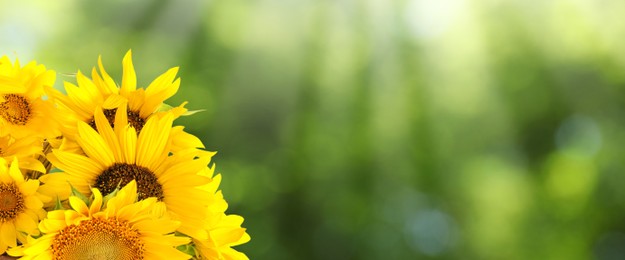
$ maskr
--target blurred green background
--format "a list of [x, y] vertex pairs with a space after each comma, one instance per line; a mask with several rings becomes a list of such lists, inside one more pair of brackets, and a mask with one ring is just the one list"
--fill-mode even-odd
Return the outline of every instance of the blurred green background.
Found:
[[[143, 87], [170, 67], [181, 66], [182, 89], [169, 103], [190, 102], [187, 108], [208, 110], [175, 122], [201, 138], [209, 150], [220, 151], [214, 160], [223, 176], [222, 189], [230, 204], [229, 213], [242, 215], [253, 240], [237, 249], [256, 259], [625, 259], [625, 162], [623, 158], [625, 130], [625, 1], [561, 0], [542, 1], [470, 0], [278, 0], [42, 1], [0, 1], [0, 53], [26, 61], [33, 59], [60, 73], [89, 72], [101, 53], [107, 70], [120, 81], [122, 56], [132, 48], [139, 82]], [[59, 74], [57, 84], [75, 79]]]

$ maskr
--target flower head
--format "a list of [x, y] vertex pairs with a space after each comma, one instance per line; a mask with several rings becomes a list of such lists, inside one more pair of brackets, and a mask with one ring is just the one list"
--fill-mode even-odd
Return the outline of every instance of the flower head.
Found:
[[166, 259], [188, 259], [189, 255], [180, 252], [174, 248], [189, 242], [187, 238], [174, 236], [173, 234], [180, 222], [172, 220], [167, 216], [164, 205], [155, 198], [149, 198], [137, 202], [137, 189], [136, 182], [131, 181], [112, 198], [106, 202], [98, 189], [92, 189], [93, 201], [85, 201], [77, 196], [70, 196], [69, 201], [71, 209], [50, 211], [47, 217], [40, 223], [39, 228], [44, 235], [35, 239], [31, 238], [25, 245], [9, 250], [9, 254], [15, 256], [23, 256], [23, 259]]
[[38, 235], [37, 222], [46, 215], [43, 209], [43, 201], [47, 198], [37, 192], [39, 185], [39, 181], [35, 180], [25, 180], [19, 169], [17, 160], [13, 161], [9, 167], [7, 163], [4, 159], [0, 158], [0, 254], [4, 253], [8, 247], [16, 247], [17, 241], [26, 242], [26, 235]]
[[54, 137], [60, 134], [57, 129], [55, 119], [57, 115], [51, 101], [42, 99], [45, 94], [44, 88], [50, 88], [54, 83], [56, 75], [54, 71], [48, 70], [44, 66], [33, 61], [29, 63], [25, 66], [21, 67], [17, 59], [14, 65], [7, 56], [0, 57], [0, 136], [5, 136], [10, 134], [17, 138], [28, 136]]
[[48, 157], [55, 167], [63, 171], [40, 177], [45, 184], [42, 190], [52, 196], [56, 194], [63, 199], [69, 194], [68, 183], [81, 192], [88, 194], [91, 187], [97, 188], [104, 194], [110, 193], [119, 185], [124, 185], [133, 180], [137, 181], [138, 199], [154, 197], [166, 204], [169, 212], [182, 222], [179, 231], [188, 235], [205, 232], [197, 229], [206, 215], [205, 210], [199, 210], [207, 207], [208, 192], [197, 188], [208, 182], [209, 178], [197, 174], [209, 163], [213, 153], [192, 148], [172, 153], [171, 146], [171, 126], [174, 115], [168, 114], [162, 117], [150, 117], [139, 134], [128, 124], [124, 107], [116, 112], [114, 128], [110, 126], [102, 110], [98, 108], [94, 116], [98, 132], [86, 123], [79, 122], [76, 140], [84, 154], [80, 154], [54, 149]]
[[[158, 77], [145, 88], [137, 88], [137, 76], [132, 61], [132, 54], [130, 50], [123, 59], [123, 74], [120, 86], [108, 75], [103, 66], [101, 58], [97, 59], [100, 73], [93, 67], [91, 80], [79, 71], [76, 76], [77, 85], [65, 82], [66, 96], [57, 91], [51, 91], [60, 108], [66, 116], [62, 124], [65, 138], [73, 139], [77, 132], [77, 121], [86, 123], [95, 129], [95, 114], [96, 108], [101, 108], [106, 118], [112, 126], [115, 122], [116, 111], [123, 108], [126, 112], [128, 123], [140, 133], [149, 117], [164, 115], [167, 112], [159, 110], [164, 106], [163, 102], [175, 94], [180, 86], [180, 79], [176, 77], [178, 67], [172, 68]], [[204, 147], [199, 139], [182, 131], [182, 127], [178, 127], [175, 133], [181, 141], [187, 143], [192, 147]], [[188, 111], [184, 106], [187, 102], [168, 110], [176, 118]]]

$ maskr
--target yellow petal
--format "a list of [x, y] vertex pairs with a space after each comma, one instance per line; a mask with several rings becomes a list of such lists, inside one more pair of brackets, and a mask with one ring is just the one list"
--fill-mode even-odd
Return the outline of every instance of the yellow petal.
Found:
[[24, 178], [19, 168], [17, 158], [14, 158], [13, 162], [12, 162], [9, 170], [9, 174], [18, 184], [24, 182]]
[[125, 128], [128, 124], [128, 120], [127, 115], [128, 117], [127, 110], [127, 106], [120, 106], [116, 112], [114, 122], [115, 129], [114, 130], [115, 132], [118, 136], [122, 135]]
[[98, 89], [94, 83], [83, 74], [79, 71], [77, 72], [76, 79], [78, 84], [83, 91], [83, 93], [87, 99], [93, 103], [97, 104], [101, 104], [103, 101], [101, 94], [100, 94]]
[[105, 70], [102, 61], [102, 60], [100, 55], [98, 58], [98, 66], [101, 74], [104, 81], [104, 86], [100, 86], [102, 91], [105, 93], [119, 93], [119, 91], [114, 81]]
[[21, 93], [19, 94], [26, 92], [26, 88], [16, 83], [2, 82], [0, 82], [0, 92], [5, 93]]
[[25, 196], [29, 196], [35, 193], [37, 190], [39, 186], [39, 181], [37, 180], [29, 180], [19, 185], [20, 192]]
[[128, 125], [124, 127], [125, 131], [123, 131], [118, 135], [121, 151], [124, 157], [124, 162], [131, 164], [135, 164], [136, 160], [137, 140], [137, 136], [136, 132], [134, 128]]
[[97, 107], [94, 114], [94, 117], [98, 131], [105, 142], [109, 148], [111, 148], [115, 161], [122, 161], [123, 157], [121, 151], [117, 138], [110, 125], [108, 120], [105, 116], [103, 111], [101, 107]]
[[75, 211], [71, 210], [65, 210], [64, 212], [65, 222], [69, 225], [75, 225], [79, 223], [81, 221], [87, 218], [83, 215]]
[[156, 246], [149, 244], [154, 242], [152, 238], [145, 238], [149, 241], [145, 248], [145, 256], [144, 254], [145, 259], [164, 260], [177, 260], [190, 259], [191, 256], [173, 248], [169, 247], [160, 246]]
[[126, 93], [126, 97], [128, 98], [128, 106], [130, 111], [136, 112], [140, 112], [141, 108], [145, 103], [146, 98], [145, 95], [145, 91], [142, 87], [138, 89], [129, 93]]
[[110, 95], [104, 102], [102, 106], [105, 109], [111, 109], [116, 108], [122, 106], [126, 106], [128, 101], [128, 100], [122, 96], [118, 95]]
[[21, 159], [19, 164], [20, 168], [28, 170], [32, 170], [44, 173], [46, 172], [46, 169], [40, 161], [34, 158], [24, 158], [22, 159]]
[[33, 196], [28, 196], [24, 198], [24, 205], [25, 205], [27, 209], [38, 209], [43, 207], [43, 203], [37, 197]]
[[132, 62], [132, 54], [131, 50], [129, 50], [124, 57], [122, 63], [123, 67], [122, 84], [120, 92], [121, 92], [123, 96], [125, 93], [129, 93], [131, 91], [136, 90], [136, 75]]
[[16, 217], [15, 222], [16, 230], [22, 231], [27, 233], [29, 234], [33, 233], [34, 230], [37, 229], [37, 221], [33, 219], [26, 214], [20, 214]]
[[162, 234], [166, 234], [174, 232], [180, 225], [180, 223], [176, 221], [173, 221], [169, 219], [158, 219], [154, 220], [148, 220], [137, 222], [133, 226], [139, 230], [150, 230]]
[[114, 89], [110, 88], [97, 72], [95, 66], [92, 70], [92, 80], [97, 87], [100, 92], [105, 96], [113, 94], [116, 89], [115, 85], [112, 85]]
[[222, 228], [220, 229], [211, 230], [210, 233], [211, 236], [217, 245], [234, 245], [234, 243], [239, 242], [244, 236], [245, 232], [245, 228]]
[[48, 155], [48, 159], [58, 168], [73, 176], [77, 176], [84, 180], [90, 181], [103, 171], [108, 167], [100, 163], [96, 160], [85, 156], [53, 149], [51, 154]]
[[90, 214], [92, 215], [100, 211], [103, 201], [102, 195], [98, 189], [93, 188], [92, 191], [93, 196], [94, 194], [94, 199], [90, 207]]
[[184, 127], [180, 126], [173, 127], [171, 132], [172, 140], [172, 146], [176, 147], [176, 150], [179, 150], [187, 148], [205, 148], [205, 147], [201, 140], [197, 137], [191, 134], [184, 132]]
[[78, 127], [79, 137], [77, 140], [84, 152], [91, 158], [96, 160], [100, 162], [105, 166], [110, 166], [115, 162], [113, 152], [100, 135], [87, 124], [83, 122], [78, 122]]
[[[57, 210], [48, 213], [48, 218], [42, 220], [39, 224], [39, 229], [44, 233], [52, 233], [61, 230], [67, 226], [67, 224], [65, 220], [65, 217], [64, 210]], [[52, 214], [50, 213], [55, 212]]]
[[136, 162], [138, 165], [153, 169], [165, 155], [169, 152], [165, 150], [168, 141], [172, 123], [173, 121], [173, 115], [169, 114], [162, 119], [159, 119], [154, 117], [150, 118], [145, 125], [139, 135], [137, 142], [137, 155]]
[[71, 102], [69, 102], [78, 108], [74, 110], [79, 113], [80, 113], [81, 117], [88, 118], [90, 113], [92, 113], [93, 109], [95, 105], [88, 97], [84, 90], [73, 84], [66, 82], [65, 81], [64, 85], [67, 95], [66, 95]]
[[70, 198], [69, 196], [69, 202], [72, 208], [83, 215], [89, 215], [89, 209], [83, 200], [75, 196], [71, 196]]
[[[179, 67], [173, 67], [158, 77], [150, 83], [146, 89], [146, 95], [151, 96], [156, 95], [162, 92], [170, 92], [170, 84], [175, 78], [179, 70]], [[171, 97], [176, 92], [170, 93], [171, 95], [166, 97], [167, 98]]]
[[165, 73], [160, 76], [156, 79], [146, 88], [145, 93], [146, 97], [145, 102], [142, 107], [140, 113], [143, 118], [148, 116], [158, 109], [159, 106], [167, 99], [174, 95], [178, 91], [180, 84], [180, 79], [174, 80], [175, 76], [178, 71], [178, 66], [169, 70]]
[[221, 252], [223, 259], [230, 260], [249, 260], [249, 259], [246, 255], [231, 248], [226, 248], [226, 249], [221, 251]]
[[134, 203], [137, 199], [137, 193], [136, 195], [137, 190], [136, 181], [132, 180], [118, 192], [118, 194], [107, 202], [107, 212], [113, 214], [125, 206]]
[[[53, 258], [52, 251], [50, 250], [46, 250], [41, 253], [33, 258], [33, 260], [48, 260]], [[246, 259], [241, 259], [244, 260], [248, 260]]]
[[3, 222], [1, 223], [0, 224], [0, 244], [4, 244], [9, 246], [11, 247], [15, 247], [16, 245], [16, 232], [14, 224], [11, 222]]
[[[28, 247], [24, 249], [23, 253], [27, 255], [33, 255], [41, 253], [45, 251], [51, 247], [51, 244], [55, 234], [54, 235], [50, 234], [52, 235], [46, 235], [38, 239], [32, 244], [31, 243]], [[49, 258], [47, 259], [51, 259], [53, 258]]]

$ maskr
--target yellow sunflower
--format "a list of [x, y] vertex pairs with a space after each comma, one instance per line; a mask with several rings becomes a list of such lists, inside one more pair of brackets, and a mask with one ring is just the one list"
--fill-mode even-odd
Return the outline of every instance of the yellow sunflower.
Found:
[[[55, 90], [50, 90], [65, 117], [62, 130], [66, 137], [70, 138], [76, 134], [76, 121], [84, 122], [95, 128], [94, 112], [97, 107], [103, 108], [104, 114], [111, 125], [114, 124], [114, 117], [119, 106], [124, 106], [127, 111], [128, 121], [139, 133], [149, 118], [155, 115], [162, 115], [166, 112], [161, 110], [164, 101], [176, 93], [180, 84], [180, 79], [175, 77], [179, 68], [174, 67], [158, 77], [146, 88], [137, 88], [137, 79], [132, 60], [131, 51], [128, 51], [123, 60], [123, 72], [121, 86], [118, 86], [105, 70], [100, 57], [98, 60], [99, 74], [94, 67], [92, 73], [92, 79], [88, 78], [79, 71], [76, 76], [77, 85], [65, 82], [66, 96]], [[195, 147], [203, 148], [201, 141], [195, 137], [182, 131], [183, 127], [175, 127], [179, 129], [173, 132], [184, 142]], [[167, 111], [174, 113], [175, 119], [188, 111], [184, 106], [186, 102]]]
[[[197, 251], [202, 259], [248, 260], [248, 258], [244, 253], [239, 252], [231, 247], [246, 243], [250, 240], [250, 236], [246, 233], [246, 229], [241, 227], [244, 218], [236, 215], [226, 215], [225, 212], [228, 206], [221, 192], [217, 190], [222, 179], [220, 174], [211, 179], [211, 182], [200, 188], [210, 193], [209, 202], [208, 213], [202, 228], [207, 231], [207, 237], [203, 238], [194, 238], [193, 242]], [[207, 168], [200, 174], [204, 176], [212, 177], [215, 166], [211, 168]]]
[[7, 56], [0, 57], [0, 136], [4, 136], [10, 134], [17, 138], [28, 136], [40, 136], [48, 138], [52, 138], [59, 135], [57, 128], [55, 119], [57, 115], [51, 102], [42, 98], [45, 95], [44, 88], [50, 88], [54, 83], [56, 75], [54, 71], [48, 70], [41, 64], [37, 65], [34, 61], [29, 63], [25, 66], [21, 68], [18, 59], [13, 65]]
[[171, 154], [171, 126], [174, 116], [170, 112], [162, 117], [150, 117], [139, 134], [127, 122], [127, 114], [123, 106], [116, 112], [114, 128], [110, 126], [101, 108], [96, 108], [95, 117], [97, 131], [83, 121], [78, 123], [76, 140], [84, 154], [78, 154], [54, 148], [48, 158], [52, 164], [64, 172], [45, 175], [39, 179], [44, 183], [42, 190], [51, 195], [57, 194], [61, 199], [68, 195], [68, 182], [80, 192], [89, 193], [89, 187], [96, 187], [104, 194], [108, 194], [119, 185], [124, 185], [133, 179], [137, 181], [139, 199], [154, 197], [166, 204], [168, 211], [182, 222], [178, 231], [191, 236], [202, 236], [203, 231], [198, 229], [206, 215], [204, 208], [208, 207], [206, 199], [209, 195], [207, 191], [196, 188], [207, 183], [211, 179], [196, 174], [206, 167], [214, 153], [191, 148]]
[[179, 259], [189, 259], [190, 256], [177, 250], [175, 247], [189, 243], [189, 238], [175, 236], [172, 234], [180, 223], [169, 218], [165, 210], [165, 206], [154, 198], [148, 198], [137, 202], [137, 182], [131, 181], [112, 198], [106, 202], [98, 189], [92, 188], [93, 200], [89, 205], [77, 196], [70, 196], [69, 201], [71, 209], [50, 211], [45, 219], [40, 223], [39, 228], [44, 235], [36, 239], [30, 239], [25, 245], [11, 249], [8, 253], [13, 256], [24, 256], [20, 259], [164, 259], [168, 260]]
[[18, 241], [22, 243], [26, 242], [26, 235], [38, 235], [39, 231], [37, 228], [38, 221], [45, 216], [42, 200], [46, 200], [46, 198], [37, 192], [39, 185], [39, 180], [25, 180], [19, 169], [17, 160], [13, 161], [9, 167], [7, 163], [4, 159], [0, 158], [0, 254], [4, 253], [8, 247], [15, 247]]

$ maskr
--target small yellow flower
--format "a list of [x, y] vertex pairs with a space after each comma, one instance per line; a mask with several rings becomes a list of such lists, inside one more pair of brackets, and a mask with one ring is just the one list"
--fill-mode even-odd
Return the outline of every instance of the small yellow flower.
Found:
[[189, 259], [190, 256], [177, 250], [175, 247], [189, 243], [189, 238], [174, 236], [173, 233], [180, 223], [170, 219], [166, 213], [165, 206], [154, 198], [149, 198], [137, 202], [137, 189], [136, 182], [131, 181], [106, 203], [98, 189], [92, 188], [93, 200], [89, 206], [77, 196], [70, 196], [69, 201], [71, 209], [50, 211], [45, 219], [40, 223], [39, 227], [43, 235], [35, 239], [31, 239], [23, 246], [11, 249], [7, 252], [13, 256], [24, 256], [20, 259], [164, 259], [168, 260], [183, 259]]
[[0, 57], [0, 136], [11, 135], [17, 138], [28, 136], [38, 136], [48, 138], [52, 138], [60, 135], [55, 118], [58, 116], [51, 102], [42, 98], [45, 95], [44, 88], [50, 88], [54, 83], [56, 75], [54, 71], [48, 70], [41, 64], [37, 65], [34, 61], [21, 68], [18, 60], [13, 65], [7, 56]]
[[39, 184], [39, 180], [25, 180], [19, 169], [17, 160], [14, 160], [9, 167], [6, 161], [0, 157], [0, 254], [4, 253], [8, 247], [15, 247], [18, 240], [22, 243], [26, 242], [26, 235], [38, 235], [39, 231], [37, 228], [38, 221], [45, 216], [42, 200], [46, 200], [46, 197], [38, 193]]

